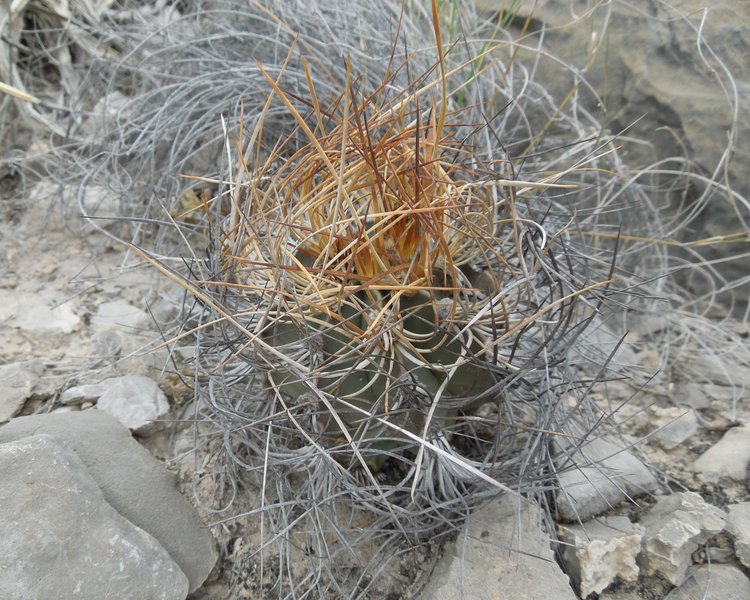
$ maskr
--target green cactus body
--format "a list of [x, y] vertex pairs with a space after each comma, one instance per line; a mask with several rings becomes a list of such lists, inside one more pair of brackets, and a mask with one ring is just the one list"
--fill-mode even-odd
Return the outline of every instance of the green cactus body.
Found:
[[[291, 399], [315, 397], [309, 385], [328, 396], [340, 419], [372, 468], [381, 468], [391, 452], [414, 444], [406, 434], [374, 418], [380, 418], [415, 435], [422, 436], [431, 403], [437, 398], [439, 405], [432, 410], [432, 426], [449, 433], [459, 409], [442, 407], [443, 401], [453, 398], [473, 398], [495, 383], [492, 372], [485, 366], [470, 361], [478, 343], [468, 346], [441, 321], [440, 305], [425, 291], [410, 296], [402, 295], [394, 304], [399, 332], [391, 336], [391, 344], [386, 344], [383, 338], [368, 341], [360, 336], [369, 328], [364, 310], [356, 310], [351, 302], [340, 302], [340, 309], [329, 316], [319, 313], [311, 315], [303, 322], [290, 316], [277, 319], [266, 339], [279, 349], [305, 345], [311, 355], [317, 347], [320, 357], [316, 380], [302, 381], [282, 368], [269, 374], [270, 385]], [[319, 406], [316, 429], [323, 444], [329, 447], [346, 444], [347, 440], [334, 416]], [[367, 295], [358, 293], [358, 305], [370, 300], [371, 311], [379, 312], [388, 297], [375, 293]], [[443, 298], [439, 301], [444, 308], [452, 300]]]

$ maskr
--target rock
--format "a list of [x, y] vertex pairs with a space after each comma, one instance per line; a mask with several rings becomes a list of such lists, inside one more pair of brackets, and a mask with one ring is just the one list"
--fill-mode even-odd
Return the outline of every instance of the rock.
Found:
[[728, 518], [727, 519], [727, 530], [734, 538], [735, 555], [746, 568], [750, 568], [750, 502], [743, 502], [738, 504], [734, 504], [727, 507]]
[[167, 414], [170, 409], [166, 397], [155, 382], [148, 377], [137, 375], [127, 375], [121, 377], [109, 378], [99, 383], [76, 386], [65, 391], [61, 396], [61, 403], [68, 405], [95, 401], [97, 408], [110, 414], [128, 428], [135, 431], [140, 430]]
[[640, 552], [643, 529], [640, 525], [634, 524], [625, 516], [615, 516], [589, 521], [583, 524], [560, 526], [558, 533], [560, 541], [564, 543], [562, 557], [568, 574], [578, 589], [580, 594], [584, 598], [593, 593], [599, 593], [603, 591], [617, 579], [627, 582], [635, 582], [638, 578], [639, 569], [636, 563], [636, 558]]
[[715, 483], [725, 478], [740, 482], [745, 481], [747, 476], [747, 468], [750, 461], [750, 423], [742, 426], [729, 429], [724, 435], [720, 441], [710, 448], [694, 462], [693, 468], [701, 481]]
[[434, 570], [432, 577], [420, 596], [420, 600], [454, 600], [460, 598], [470, 598], [474, 600], [504, 600], [510, 598], [553, 598], [557, 600], [575, 600], [575, 595], [566, 577], [555, 562], [548, 536], [541, 528], [542, 516], [539, 506], [514, 494], [507, 493], [477, 510], [468, 520], [466, 536], [460, 534], [458, 540], [447, 547], [443, 557]]
[[714, 384], [702, 383], [688, 381], [680, 384], [675, 392], [675, 396], [681, 404], [692, 407], [694, 409], [703, 409], [708, 408], [715, 402], [722, 406], [727, 406], [738, 399], [732, 387]]
[[[576, 101], [614, 133], [628, 128], [628, 135], [650, 143], [628, 146], [624, 151], [631, 166], [648, 164], [674, 156], [691, 158], [699, 172], [713, 173], [731, 147], [731, 160], [720, 173], [738, 197], [750, 197], [750, 137], [740, 131], [750, 120], [750, 63], [746, 60], [750, 49], [750, 3], [743, 0], [689, 0], [649, 2], [648, 8], [634, 2], [605, 2], [589, 6], [578, 0], [519, 0], [516, 32], [529, 16], [533, 16], [531, 30], [525, 31], [524, 46], [536, 48], [538, 42], [549, 58], [519, 51], [518, 60], [530, 62], [534, 57], [535, 81], [560, 102], [583, 79], [599, 94], [588, 93], [584, 85], [576, 87]], [[683, 235], [694, 241], [735, 231], [738, 220], [747, 222], [749, 207], [736, 205], [715, 194]], [[747, 274], [746, 260], [733, 260], [716, 266], [728, 282], [744, 281]], [[720, 243], [700, 250], [708, 259], [735, 254], [737, 250]], [[499, 4], [494, 0], [474, 0], [496, 16]], [[746, 308], [747, 286], [737, 295], [739, 314]], [[728, 146], [728, 133], [741, 133]], [[634, 210], [632, 218], [643, 218], [641, 211]], [[703, 184], [695, 179], [693, 184], [700, 189]], [[572, 65], [564, 71], [560, 64]]]
[[20, 295], [15, 290], [6, 292], [0, 291], [0, 322], [9, 321], [14, 327], [34, 334], [49, 335], [69, 334], [77, 330], [80, 324], [80, 320], [69, 303], [55, 304], [54, 298], [43, 295], [28, 294]]
[[737, 357], [731, 355], [723, 356], [712, 353], [703, 353], [686, 362], [683, 369], [692, 381], [700, 381], [719, 386], [738, 386], [746, 388], [750, 387], [750, 367], [737, 363]]
[[[711, 547], [703, 548], [698, 551], [700, 557], [702, 552], [710, 563], [710, 564], [725, 563], [729, 563], [734, 562], [734, 553], [732, 547], [727, 547], [709, 546]], [[694, 562], [703, 562], [699, 560], [694, 560]]]
[[107, 302], [99, 306], [96, 313], [91, 320], [92, 325], [98, 329], [103, 330], [124, 330], [131, 331], [135, 330], [138, 324], [145, 315], [143, 311], [128, 303], [120, 300]]
[[217, 558], [214, 540], [190, 504], [177, 490], [175, 476], [133, 439], [127, 429], [103, 411], [88, 410], [80, 412], [38, 415], [16, 418], [0, 428], [0, 444], [42, 433], [56, 436], [66, 448], [74, 451], [98, 485], [108, 503], [124, 517], [157, 539], [189, 579], [191, 592], [200, 586], [213, 568]]
[[30, 360], [0, 365], [0, 423], [7, 421], [17, 414], [31, 395], [43, 371], [43, 363], [38, 360]]
[[147, 377], [135, 375], [126, 375], [126, 376], [105, 380], [106, 388], [96, 403], [97, 408], [110, 414], [131, 430], [138, 430], [167, 414], [170, 408], [165, 395], [154, 381]]
[[599, 596], [599, 600], [644, 600], [644, 596], [637, 592], [633, 591], [625, 591], [617, 590], [615, 591], [606, 591]]
[[747, 600], [750, 596], [750, 582], [740, 569], [731, 565], [715, 565], [701, 565], [691, 570], [689, 577], [681, 586], [668, 594], [664, 600]]
[[104, 392], [106, 388], [100, 383], [96, 384], [85, 384], [72, 387], [65, 390], [60, 396], [60, 402], [64, 405], [68, 406], [73, 405], [80, 405], [86, 402], [95, 402]]
[[140, 323], [141, 327], [152, 329], [155, 323], [162, 327], [168, 328], [171, 325], [175, 325], [183, 317], [187, 318], [190, 305], [186, 306], [185, 297], [186, 291], [182, 288], [176, 285], [173, 285], [161, 290], [157, 298], [152, 302], [147, 305], [148, 311], [144, 312], [144, 316]]
[[26, 600], [32, 598], [74, 598], [82, 600], [99, 600], [103, 598], [137, 598], [147, 600], [183, 600], [188, 594], [188, 579], [157, 540], [124, 518], [106, 502], [101, 491], [75, 453], [58, 444], [52, 436], [38, 435], [0, 445], [0, 521], [3, 525], [3, 534], [0, 538], [0, 589], [5, 600]]
[[558, 481], [560, 488], [556, 495], [556, 500], [558, 515], [562, 520], [570, 522], [586, 521], [629, 499], [657, 489], [658, 485], [655, 478], [644, 464], [630, 452], [624, 449], [607, 439], [598, 438], [590, 441], [576, 451], [571, 458], [562, 454], [558, 458]]
[[691, 555], [699, 546], [724, 529], [726, 516], [722, 510], [707, 503], [697, 494], [691, 492], [684, 492], [661, 497], [639, 523], [645, 528], [642, 545], [643, 549], [639, 562], [644, 573], [651, 575], [658, 575], [675, 585], [679, 585], [684, 578], [691, 563]]
[[106, 363], [111, 362], [111, 357], [118, 357], [120, 369], [124, 372], [146, 374], [153, 372], [160, 373], [165, 362], [169, 360], [168, 352], [161, 348], [161, 351], [143, 352], [145, 348], [153, 346], [153, 323], [149, 314], [124, 300], [115, 300], [100, 305], [91, 319], [93, 331], [93, 348], [92, 353]]
[[651, 425], [657, 428], [649, 438], [649, 442], [654, 442], [666, 450], [671, 450], [681, 445], [698, 431], [698, 423], [697, 418], [693, 410], [687, 407], [668, 407], [662, 408], [654, 405], [649, 411], [652, 417]]
[[632, 345], [622, 335], [618, 334], [601, 318], [595, 318], [578, 339], [574, 350], [595, 365], [599, 365], [612, 354], [611, 361], [609, 367], [615, 370], [619, 366], [631, 369], [638, 364], [638, 358]]
[[117, 197], [101, 186], [89, 185], [85, 190], [80, 207], [82, 219], [82, 228], [84, 232], [83, 223], [88, 223], [89, 227], [93, 226], [93, 231], [102, 230], [123, 234], [126, 229], [127, 225], [117, 218], [122, 212]]

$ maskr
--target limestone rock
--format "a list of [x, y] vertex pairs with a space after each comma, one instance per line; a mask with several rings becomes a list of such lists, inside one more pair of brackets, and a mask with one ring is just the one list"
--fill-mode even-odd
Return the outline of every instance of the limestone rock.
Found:
[[74, 598], [82, 600], [99, 600], [103, 598], [137, 598], [147, 600], [183, 600], [188, 594], [188, 580], [161, 545], [151, 536], [125, 519], [107, 503], [98, 487], [74, 452], [59, 445], [51, 436], [39, 435], [0, 445], [0, 521], [3, 525], [3, 534], [0, 538], [0, 589], [5, 600], [21, 600], [57, 598]]
[[688, 407], [662, 407], [654, 406], [649, 411], [652, 417], [651, 425], [657, 428], [648, 440], [657, 444], [666, 450], [671, 450], [681, 445], [698, 431], [698, 422], [694, 411]]
[[127, 375], [125, 376], [106, 380], [106, 389], [95, 404], [97, 408], [110, 414], [131, 430], [138, 430], [167, 414], [170, 408], [165, 395], [154, 381], [147, 377], [136, 375]]
[[619, 365], [628, 368], [638, 365], [638, 357], [632, 345], [621, 335], [617, 333], [602, 318], [595, 318], [578, 339], [574, 350], [579, 353], [585, 358], [589, 358], [594, 365], [611, 355], [610, 369], [616, 369]]
[[567, 572], [579, 590], [580, 595], [584, 598], [593, 593], [600, 593], [617, 580], [632, 582], [638, 579], [639, 569], [636, 563], [636, 558], [640, 552], [643, 529], [640, 525], [634, 524], [625, 516], [614, 516], [579, 524], [560, 526], [559, 537], [563, 545], [563, 560]]
[[558, 477], [560, 488], [556, 497], [558, 515], [562, 520], [571, 522], [588, 520], [631, 498], [656, 490], [658, 486], [656, 479], [644, 464], [630, 452], [607, 439], [598, 438], [592, 440], [576, 451], [570, 459], [561, 455], [558, 460], [558, 468], [562, 469]]
[[678, 588], [668, 594], [665, 600], [747, 600], [750, 596], [750, 581], [741, 570], [731, 565], [713, 565], [701, 565], [692, 570], [688, 579]]
[[19, 295], [15, 290], [7, 291], [0, 290], [0, 322], [9, 321], [16, 328], [33, 334], [48, 335], [70, 334], [80, 326], [80, 319], [69, 303], [57, 304], [55, 299], [51, 294], [43, 295], [29, 294]]
[[692, 381], [685, 381], [680, 383], [675, 394], [680, 404], [692, 407], [694, 409], [703, 409], [708, 408], [714, 403], [718, 403], [719, 406], [727, 406], [739, 399], [735, 396], [735, 392], [732, 387], [706, 383], [700, 383]]
[[61, 396], [61, 403], [66, 404], [80, 404], [87, 401], [96, 402], [96, 407], [110, 414], [131, 430], [138, 430], [143, 428], [167, 414], [170, 409], [166, 397], [155, 382], [148, 377], [137, 375], [127, 375], [122, 377], [109, 378], [99, 383], [76, 386], [65, 391]]
[[43, 370], [43, 366], [40, 360], [32, 360], [0, 365], [0, 423], [7, 421], [20, 411], [26, 401], [31, 395]]
[[[580, 86], [576, 98], [614, 133], [628, 127], [628, 134], [649, 141], [649, 146], [627, 148], [629, 164], [648, 163], [685, 153], [703, 172], [710, 173], [715, 170], [727, 148], [727, 136], [732, 128], [735, 109], [725, 90], [737, 87], [737, 127], [740, 131], [732, 149], [732, 159], [725, 172], [731, 187], [741, 198], [750, 196], [750, 138], [740, 130], [750, 121], [750, 30], [745, 26], [750, 20], [750, 2], [743, 0], [680, 0], [676, 2], [605, 2], [589, 6], [579, 0], [520, 0], [518, 24], [533, 14], [535, 28], [544, 32], [543, 47], [553, 59], [535, 62], [536, 78], [550, 95], [562, 101], [578, 80], [585, 79], [600, 95], [589, 94]], [[691, 228], [684, 229], [692, 241], [735, 231], [739, 212], [747, 220], [748, 207], [738, 208], [714, 197]], [[745, 260], [735, 260], [718, 266], [728, 281], [739, 281], [748, 274]], [[735, 250], [718, 244], [704, 251], [709, 258], [734, 254]], [[476, 0], [478, 5], [497, 15], [498, 4], [495, 0]], [[524, 44], [535, 47], [537, 39], [527, 33]], [[573, 69], [567, 75], [557, 61], [572, 65]], [[606, 22], [608, 29], [601, 34]]]
[[119, 329], [126, 330], [134, 330], [141, 319], [145, 316], [143, 311], [128, 303], [121, 300], [116, 300], [100, 305], [91, 320], [92, 325], [98, 329], [105, 330]]
[[695, 461], [693, 467], [699, 478], [707, 482], [717, 482], [723, 478], [727, 478], [741, 482], [746, 480], [748, 463], [750, 463], [750, 424], [746, 424], [740, 427], [735, 427], [728, 430], [719, 442], [714, 445]]
[[17, 418], [0, 428], [0, 444], [43, 433], [55, 436], [67, 448], [75, 452], [98, 485], [108, 503], [125, 518], [157, 539], [189, 579], [191, 592], [199, 587], [211, 571], [217, 559], [214, 540], [190, 504], [177, 490], [175, 476], [133, 439], [127, 429], [103, 411], [90, 410], [70, 413], [37, 415]]
[[735, 555], [746, 568], [750, 568], [750, 502], [742, 502], [742, 503], [731, 505], [727, 507], [728, 516], [727, 521], [727, 531], [734, 537]]
[[85, 384], [79, 385], [66, 389], [60, 396], [60, 403], [67, 406], [78, 405], [88, 402], [94, 403], [104, 392], [106, 388], [100, 383], [95, 384]]
[[685, 362], [683, 370], [690, 375], [690, 380], [707, 382], [715, 386], [735, 386], [750, 387], [750, 367], [742, 364], [738, 364], [735, 356], [723, 356], [712, 353], [703, 353]]
[[459, 535], [457, 542], [450, 545], [436, 567], [430, 580], [420, 596], [420, 600], [453, 600], [461, 598], [476, 600], [504, 600], [510, 598], [553, 598], [557, 600], [575, 600], [575, 595], [567, 579], [555, 562], [548, 537], [541, 529], [541, 510], [537, 505], [514, 494], [507, 494], [477, 510], [468, 520], [466, 536]]
[[697, 494], [692, 492], [684, 492], [661, 497], [640, 522], [645, 529], [643, 540], [643, 550], [639, 561], [642, 570], [647, 574], [659, 575], [674, 585], [679, 585], [684, 578], [691, 563], [691, 555], [699, 546], [724, 529], [727, 515], [721, 510], [707, 503]]

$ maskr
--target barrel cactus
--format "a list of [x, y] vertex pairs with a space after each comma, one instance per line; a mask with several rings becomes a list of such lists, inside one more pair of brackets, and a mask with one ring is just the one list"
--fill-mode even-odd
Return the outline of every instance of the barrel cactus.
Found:
[[[592, 410], [570, 349], [598, 305], [597, 289], [608, 277], [610, 246], [588, 255], [569, 201], [570, 188], [591, 186], [602, 171], [592, 146], [569, 147], [571, 117], [542, 101], [521, 104], [521, 125], [512, 127], [488, 116], [514, 98], [517, 74], [505, 67], [482, 39], [465, 47], [470, 57], [448, 67], [439, 43], [434, 68], [422, 71], [420, 61], [384, 64], [382, 84], [374, 84], [371, 72], [359, 79], [349, 62], [333, 98], [323, 64], [299, 62], [293, 48], [284, 63], [262, 71], [268, 87], [267, 101], [249, 111], [226, 138], [224, 175], [195, 177], [190, 200], [171, 212], [192, 252], [182, 273], [151, 255], [150, 261], [181, 284], [197, 299], [172, 341], [190, 339], [193, 357], [186, 370], [195, 386], [195, 439], [211, 463], [205, 474], [219, 497], [213, 510], [261, 515], [259, 555], [248, 558], [263, 567], [265, 549], [278, 561], [277, 585], [292, 597], [335, 589], [334, 597], [355, 597], [371, 584], [359, 579], [381, 572], [394, 547], [432, 539], [459, 526], [475, 506], [509, 487], [541, 499], [556, 485], [558, 449], [589, 434], [601, 416]], [[548, 122], [543, 139], [531, 132], [525, 115], [541, 108]], [[290, 573], [304, 561], [309, 568], [299, 579]], [[362, 571], [347, 571], [353, 560]], [[591, 275], [602, 266], [604, 277]]]
[[428, 103], [423, 97], [439, 97], [436, 81], [393, 94], [386, 84], [368, 97], [357, 93], [348, 78], [344, 92], [323, 107], [310, 78], [309, 115], [302, 115], [292, 97], [267, 75], [270, 88], [297, 120], [298, 130], [276, 144], [263, 161], [262, 124], [249, 134], [252, 142], [239, 157], [228, 189], [213, 200], [223, 218], [213, 253], [215, 280], [203, 283], [221, 317], [244, 336], [224, 365], [239, 360], [255, 375], [262, 374], [271, 414], [285, 413], [298, 433], [297, 445], [306, 445], [343, 464], [377, 472], [392, 458], [418, 471], [426, 448], [466, 443], [464, 425], [486, 402], [496, 406], [511, 388], [523, 387], [520, 378], [553, 343], [538, 334], [538, 320], [551, 332], [564, 327], [570, 307], [582, 287], [557, 275], [555, 231], [529, 217], [524, 196], [556, 185], [551, 180], [532, 182], [500, 176], [496, 164], [483, 164], [464, 137], [467, 127], [450, 118], [446, 96]]
[[[426, 125], [407, 123], [408, 114], [403, 106], [398, 113], [343, 115], [318, 144], [310, 144], [279, 170], [255, 199], [254, 211], [246, 217], [250, 231], [264, 231], [264, 236], [240, 244], [237, 273], [243, 286], [265, 291], [256, 328], [264, 342], [285, 356], [263, 353], [273, 391], [314, 405], [312, 431], [326, 447], [350, 444], [370, 463], [379, 467], [395, 447], [414, 444], [404, 439], [404, 431], [423, 437], [432, 427], [449, 431], [462, 407], [482, 401], [507, 371], [494, 357], [501, 306], [499, 294], [504, 264], [492, 246], [504, 228], [512, 229], [507, 200], [492, 183], [459, 180], [460, 170], [445, 153], [449, 143], [434, 121]], [[357, 120], [385, 133], [377, 139], [357, 124]]]

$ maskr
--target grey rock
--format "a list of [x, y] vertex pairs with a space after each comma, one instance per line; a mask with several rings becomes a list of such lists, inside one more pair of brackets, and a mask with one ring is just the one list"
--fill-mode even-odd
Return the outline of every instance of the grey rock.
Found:
[[95, 404], [97, 408], [110, 414], [128, 428], [135, 431], [149, 425], [154, 421], [166, 415], [170, 409], [165, 395], [154, 381], [148, 377], [136, 375], [127, 375], [106, 380], [106, 389]]
[[140, 323], [146, 315], [143, 311], [122, 300], [114, 300], [100, 305], [91, 319], [91, 324], [94, 329], [93, 341], [95, 354], [102, 357], [125, 355], [137, 350], [144, 341], [139, 340]]
[[610, 368], [615, 369], [619, 366], [631, 368], [639, 364], [638, 357], [632, 345], [624, 338], [624, 334], [618, 334], [602, 318], [595, 318], [578, 339], [576, 344], [575, 351], [580, 353], [585, 358], [589, 358], [595, 366], [611, 355]]
[[681, 586], [668, 594], [665, 600], [747, 600], [750, 596], [750, 580], [743, 574], [741, 570], [731, 565], [715, 565], [701, 565], [691, 570], [689, 577]]
[[684, 492], [661, 497], [639, 523], [645, 528], [642, 546], [643, 550], [639, 560], [642, 571], [650, 575], [658, 575], [675, 585], [679, 585], [685, 577], [691, 562], [691, 555], [699, 546], [724, 529], [727, 515], [721, 510], [707, 503], [697, 494], [692, 492]]
[[[585, 79], [600, 95], [588, 94], [580, 85], [576, 99], [614, 132], [629, 126], [628, 134], [649, 141], [648, 145], [627, 148], [629, 165], [646, 164], [669, 157], [688, 155], [702, 172], [711, 173], [715, 170], [727, 148], [727, 134], [732, 128], [734, 110], [724, 93], [731, 77], [738, 90], [738, 128], [750, 121], [750, 30], [745, 26], [750, 20], [750, 2], [743, 0], [680, 0], [676, 2], [605, 2], [590, 6], [580, 0], [520, 0], [520, 24], [527, 15], [533, 14], [536, 28], [544, 29], [544, 48], [554, 60], [541, 60], [535, 64], [536, 81], [541, 81], [549, 94], [562, 101], [575, 82]], [[685, 232], [692, 241], [735, 231], [738, 218], [748, 219], [748, 209], [713, 197], [702, 213]], [[726, 170], [728, 182], [739, 197], [750, 197], [750, 136], [740, 134], [732, 147], [732, 159]], [[728, 281], [741, 281], [748, 274], [745, 260], [736, 260], [717, 266]], [[709, 258], [734, 254], [735, 250], [721, 243], [701, 251]], [[476, 0], [478, 4], [497, 14], [497, 2], [493, 0]], [[569, 73], [564, 72], [556, 61], [566, 62], [575, 68]], [[732, 73], [727, 75], [712, 55], [713, 51]], [[748, 297], [746, 291], [737, 295], [742, 311]], [[526, 36], [525, 44], [535, 47], [538, 38]], [[632, 219], [643, 217], [635, 210]], [[609, 29], [601, 35], [605, 22]], [[701, 21], [707, 6], [706, 20]], [[698, 29], [703, 37], [698, 41]]]
[[124, 517], [156, 538], [188, 577], [191, 591], [197, 589], [205, 580], [217, 560], [215, 542], [190, 503], [177, 490], [175, 476], [133, 439], [127, 429], [103, 411], [88, 410], [80, 412], [39, 415], [16, 418], [0, 428], [0, 444], [43, 433], [57, 437], [65, 447], [75, 452], [98, 485], [108, 503]]
[[558, 515], [562, 520], [571, 522], [588, 520], [631, 498], [656, 490], [658, 486], [656, 479], [646, 466], [629, 451], [604, 438], [598, 438], [592, 440], [573, 453], [572, 460], [561, 453], [558, 459], [558, 467], [561, 471], [558, 478], [560, 488], [556, 497]]
[[703, 353], [684, 363], [683, 369], [689, 376], [690, 380], [706, 382], [710, 385], [723, 386], [738, 386], [746, 388], [750, 387], [750, 366], [737, 363], [736, 357], [732, 356], [725, 357], [714, 353]]
[[623, 591], [617, 590], [615, 591], [606, 591], [599, 595], [599, 600], [645, 600], [643, 595], [637, 592], [633, 591]]
[[43, 365], [39, 359], [12, 363], [0, 366], [0, 423], [7, 421], [17, 414], [31, 395], [43, 371]]
[[714, 483], [726, 478], [736, 481], [742, 482], [746, 480], [748, 464], [750, 464], [750, 423], [729, 429], [724, 435], [720, 441], [710, 448], [694, 462], [693, 468], [701, 480]]
[[654, 406], [649, 411], [652, 417], [651, 425], [657, 428], [649, 438], [650, 442], [656, 443], [666, 450], [671, 450], [681, 445], [698, 431], [698, 422], [694, 411], [688, 407], [660, 407]]
[[420, 596], [420, 600], [505, 600], [509, 598], [553, 598], [557, 600], [575, 600], [575, 595], [566, 577], [555, 562], [548, 537], [541, 528], [542, 514], [537, 505], [514, 494], [507, 493], [479, 509], [470, 518], [466, 527], [466, 535], [460, 535], [457, 541], [449, 545], [443, 557], [434, 570], [432, 577]]
[[144, 313], [144, 317], [140, 322], [140, 326], [146, 328], [153, 328], [154, 322], [161, 326], [167, 326], [176, 322], [182, 315], [187, 316], [184, 312], [188, 310], [185, 304], [185, 291], [178, 286], [174, 285], [161, 291], [158, 297], [152, 302], [148, 304], [148, 311]]
[[[702, 553], [711, 564], [724, 563], [729, 563], [734, 562], [735, 555], [733, 549], [729, 547], [710, 546], [702, 548], [698, 551], [699, 557]], [[694, 560], [694, 562], [702, 562], [699, 560]]]
[[567, 572], [583, 598], [593, 593], [600, 593], [617, 580], [633, 582], [638, 579], [639, 569], [636, 563], [636, 558], [640, 552], [643, 529], [640, 525], [634, 524], [625, 516], [614, 516], [572, 525], [561, 525], [558, 531], [560, 540], [563, 544], [562, 558]]
[[69, 303], [58, 305], [52, 294], [26, 294], [20, 295], [14, 290], [0, 290], [0, 322], [8, 321], [16, 328], [33, 334], [50, 335], [69, 334], [77, 330], [80, 325], [80, 319]]
[[67, 406], [80, 405], [86, 402], [94, 403], [104, 392], [106, 388], [100, 383], [95, 384], [85, 384], [79, 385], [66, 389], [60, 396], [60, 403]]
[[691, 407], [694, 409], [702, 409], [709, 408], [715, 402], [722, 406], [726, 406], [738, 399], [732, 387], [706, 383], [700, 383], [692, 381], [681, 382], [675, 393], [675, 397], [680, 403]]
[[121, 300], [116, 300], [100, 305], [91, 320], [92, 325], [96, 328], [102, 330], [135, 330], [139, 322], [146, 315], [143, 311], [132, 305]]
[[163, 547], [151, 536], [125, 519], [107, 503], [98, 487], [74, 452], [63, 447], [51, 436], [39, 435], [0, 445], [0, 521], [3, 525], [3, 534], [0, 538], [0, 589], [5, 600], [45, 600], [55, 598], [74, 598], [82, 600], [100, 600], [104, 598], [136, 598], [146, 600], [182, 600], [188, 595], [188, 580]]
[[734, 504], [727, 507], [727, 531], [731, 534], [734, 539], [735, 555], [746, 568], [750, 568], [750, 502], [741, 502], [743, 503]]
[[168, 413], [169, 407], [166, 397], [155, 382], [148, 377], [137, 375], [127, 375], [107, 379], [99, 383], [76, 386], [65, 391], [61, 396], [61, 402], [67, 405], [88, 402], [96, 402], [96, 407], [110, 414], [131, 430], [141, 430]]

